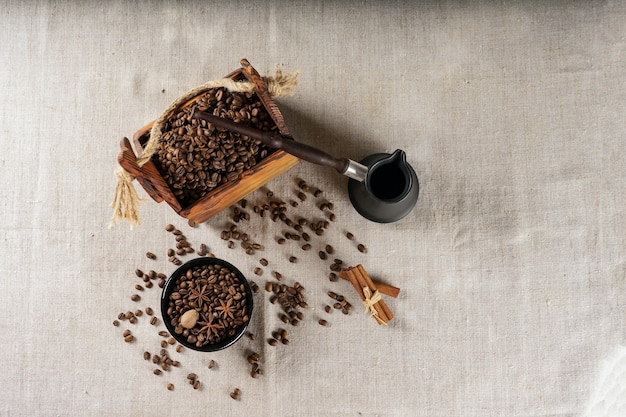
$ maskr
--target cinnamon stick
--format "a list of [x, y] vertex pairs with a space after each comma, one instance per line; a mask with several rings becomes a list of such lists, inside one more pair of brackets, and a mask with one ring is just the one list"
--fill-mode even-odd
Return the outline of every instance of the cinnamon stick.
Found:
[[[373, 293], [377, 291], [378, 289], [376, 285], [369, 276], [362, 265], [360, 264], [356, 267], [359, 273], [364, 279], [368, 287], [370, 287]], [[393, 314], [385, 302], [381, 299], [378, 303], [383, 311], [387, 319], [386, 321], [393, 319]]]
[[[381, 294], [387, 295], [397, 299], [400, 291], [400, 288], [372, 279], [372, 281], [376, 286]], [[347, 276], [343, 270], [337, 275], [341, 278], [345, 280], [349, 280]]]
[[[359, 272], [358, 268], [350, 268], [344, 271], [351, 282], [359, 295], [362, 301], [365, 301], [366, 298], [363, 290], [365, 286], [370, 288], [366, 281]], [[386, 323], [389, 321], [389, 317], [385, 313], [383, 309], [380, 304], [385, 302], [381, 300], [373, 305], [373, 306], [377, 313], [381, 323]], [[372, 292], [376, 290], [372, 290]]]

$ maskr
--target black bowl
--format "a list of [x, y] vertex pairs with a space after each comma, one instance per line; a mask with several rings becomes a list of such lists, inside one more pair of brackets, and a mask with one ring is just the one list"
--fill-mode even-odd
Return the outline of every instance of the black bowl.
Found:
[[[177, 342], [189, 349], [206, 352], [212, 352], [224, 349], [232, 345], [238, 341], [245, 332], [250, 322], [252, 316], [253, 304], [253, 294], [249, 284], [245, 277], [238, 269], [228, 262], [220, 258], [206, 257], [199, 257], [191, 260], [185, 263], [172, 273], [164, 285], [161, 297], [161, 312], [164, 323], [170, 334], [175, 338]], [[167, 312], [169, 305], [169, 298], [178, 279], [182, 276], [191, 268], [198, 266], [207, 266], [210, 265], [220, 265], [227, 268], [235, 274], [239, 280], [244, 285], [246, 296], [246, 310], [249, 320], [238, 328], [236, 334], [224, 338], [217, 343], [210, 343], [199, 347], [194, 344], [188, 342], [184, 336], [176, 333], [171, 323], [171, 319]]]

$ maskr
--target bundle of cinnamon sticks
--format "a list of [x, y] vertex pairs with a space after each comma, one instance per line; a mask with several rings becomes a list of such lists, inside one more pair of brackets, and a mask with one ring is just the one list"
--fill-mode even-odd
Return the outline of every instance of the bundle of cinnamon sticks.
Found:
[[398, 295], [400, 289], [386, 284], [376, 283], [372, 280], [365, 270], [363, 266], [359, 264], [355, 267], [351, 267], [347, 269], [343, 269], [339, 274], [340, 277], [351, 282], [359, 295], [371, 317], [375, 319], [378, 324], [386, 324], [393, 318], [393, 314], [382, 298], [380, 294], [385, 293], [394, 297]]

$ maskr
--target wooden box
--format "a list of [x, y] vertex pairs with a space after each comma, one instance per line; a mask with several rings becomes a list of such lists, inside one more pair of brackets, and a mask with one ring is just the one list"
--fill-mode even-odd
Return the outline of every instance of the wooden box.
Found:
[[[135, 133], [133, 137], [134, 144], [137, 154], [135, 154], [128, 140], [124, 139], [121, 144], [121, 152], [118, 157], [118, 163], [139, 182], [152, 199], [159, 203], [164, 201], [168, 204], [181, 216], [197, 223], [204, 222], [225, 209], [236, 203], [249, 194], [297, 164], [299, 159], [281, 150], [276, 150], [258, 162], [248, 170], [243, 172], [237, 180], [227, 182], [216, 187], [203, 197], [187, 206], [182, 206], [154, 164], [151, 160], [139, 168], [136, 159], [140, 156], [149, 137], [150, 132], [154, 121]], [[252, 82], [255, 87], [255, 92], [278, 128], [279, 132], [284, 135], [290, 135], [282, 114], [267, 91], [265, 84], [258, 73], [246, 61], [242, 59], [242, 68], [234, 71], [227, 76], [236, 81], [246, 80]], [[191, 105], [202, 96], [193, 98], [175, 110], [172, 115], [183, 108]]]

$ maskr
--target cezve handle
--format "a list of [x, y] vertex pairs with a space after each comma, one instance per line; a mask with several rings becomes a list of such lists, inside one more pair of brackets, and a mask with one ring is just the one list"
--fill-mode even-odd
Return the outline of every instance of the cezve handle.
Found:
[[216, 126], [230, 130], [260, 141], [265, 145], [273, 149], [281, 149], [288, 153], [301, 159], [315, 164], [334, 168], [339, 173], [359, 181], [363, 181], [367, 172], [367, 167], [349, 159], [345, 158], [336, 158], [323, 151], [313, 147], [296, 141], [291, 136], [284, 136], [277, 133], [266, 132], [243, 124], [234, 122], [230, 120], [218, 117], [206, 112], [196, 109], [193, 116], [203, 120]]

